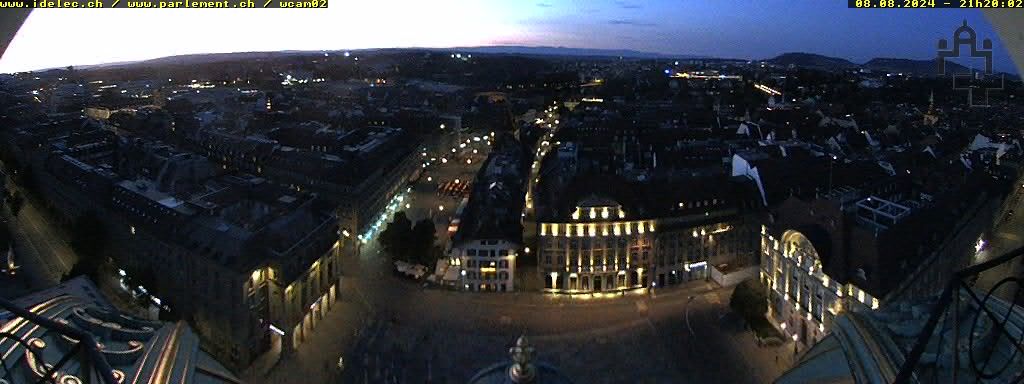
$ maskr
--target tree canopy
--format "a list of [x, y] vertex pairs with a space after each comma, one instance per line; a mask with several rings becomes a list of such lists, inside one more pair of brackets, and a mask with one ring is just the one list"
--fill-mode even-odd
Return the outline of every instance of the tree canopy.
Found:
[[434, 245], [436, 238], [436, 227], [431, 219], [423, 219], [413, 224], [404, 211], [395, 212], [393, 219], [379, 236], [378, 240], [391, 257], [396, 260], [427, 265], [433, 264], [440, 254], [440, 249]]

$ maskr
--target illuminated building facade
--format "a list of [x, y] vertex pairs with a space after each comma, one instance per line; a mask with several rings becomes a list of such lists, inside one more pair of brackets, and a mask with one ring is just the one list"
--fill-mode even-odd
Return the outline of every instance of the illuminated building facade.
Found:
[[581, 201], [572, 214], [571, 221], [561, 222], [543, 222], [539, 224], [539, 264], [546, 291], [567, 293], [613, 291], [645, 287], [650, 279], [650, 263], [656, 229], [654, 220], [628, 220], [621, 206], [615, 201], [593, 197]]
[[829, 276], [823, 266], [823, 258], [814, 245], [824, 249], [830, 247], [826, 234], [817, 229], [808, 229], [807, 234], [796, 230], [786, 230], [779, 239], [768, 233], [766, 228], [762, 235], [762, 245], [763, 255], [761, 272], [762, 280], [769, 289], [769, 318], [774, 320], [784, 334], [808, 347], [825, 336], [836, 315], [843, 311], [859, 305], [876, 308], [880, 301], [851, 283], [844, 284]]
[[581, 293], [625, 290], [648, 287], [663, 287], [694, 280], [709, 279], [711, 268], [716, 265], [733, 264], [756, 265], [757, 228], [747, 223], [753, 218], [737, 214], [736, 206], [724, 199], [714, 198], [678, 202], [669, 209], [647, 211], [648, 215], [631, 214], [617, 201], [592, 195], [579, 201], [567, 219], [562, 221], [546, 221], [538, 224], [539, 243], [538, 261], [546, 292], [563, 293]]
[[461, 269], [460, 281], [464, 290], [481, 291], [510, 292], [514, 290], [514, 281], [515, 265], [519, 244], [505, 239], [484, 239], [460, 243], [451, 249], [452, 262]]
[[[122, 270], [123, 282], [138, 276], [146, 287], [122, 285], [133, 292], [145, 290], [155, 298], [154, 304], [181, 316], [191, 316], [196, 331], [207, 343], [208, 351], [233, 368], [243, 368], [265, 353], [286, 354], [308, 337], [338, 296], [341, 253], [352, 248], [355, 238], [340, 234], [338, 219], [313, 196], [250, 179], [253, 184], [228, 185], [217, 195], [178, 200], [146, 184], [141, 188], [136, 184], [118, 185], [111, 202], [116, 212], [128, 222], [110, 223], [114, 261]], [[176, 267], [157, 271], [155, 265], [172, 265]]]
[[884, 309], [888, 303], [929, 297], [943, 288], [955, 271], [969, 265], [985, 244], [982, 240], [1003, 200], [991, 198], [991, 179], [980, 178], [940, 195], [899, 193], [899, 186], [887, 194], [885, 185], [869, 192], [853, 189], [806, 200], [796, 197], [789, 198], [773, 211], [772, 218], [761, 229], [761, 264], [760, 277], [768, 292], [768, 314], [771, 322], [803, 350], [830, 334], [836, 316], [850, 311]]

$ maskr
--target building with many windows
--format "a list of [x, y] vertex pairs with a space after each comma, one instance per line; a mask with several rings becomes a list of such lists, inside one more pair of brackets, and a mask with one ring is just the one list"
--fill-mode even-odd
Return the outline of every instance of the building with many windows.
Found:
[[[538, 263], [545, 291], [559, 293], [582, 293], [626, 290], [646, 287], [665, 286], [698, 279], [710, 279], [712, 267], [722, 265], [756, 266], [757, 240], [757, 209], [760, 205], [752, 188], [745, 182], [728, 178], [703, 178], [681, 182], [668, 182], [651, 184], [630, 183], [615, 179], [582, 177], [569, 184], [560, 198], [561, 203], [543, 205], [538, 224]], [[684, 185], [704, 185], [700, 190], [685, 190]]]
[[261, 354], [286, 352], [307, 337], [337, 297], [342, 249], [354, 242], [341, 232], [335, 205], [317, 195], [252, 174], [228, 170], [204, 156], [144, 137], [111, 137], [110, 133], [87, 124], [75, 128], [76, 134], [51, 141], [49, 154], [42, 154], [37, 174], [41, 198], [71, 223], [90, 217], [108, 235], [107, 253], [121, 272], [122, 287], [138, 296], [149, 295], [154, 308], [193, 320], [195, 330], [211, 354], [236, 369], [246, 366]]
[[[847, 311], [876, 309], [896, 300], [929, 297], [941, 289], [955, 271], [971, 263], [1003, 202], [1001, 195], [1006, 183], [978, 174], [939, 195], [910, 193], [901, 183], [880, 185], [868, 192], [847, 187], [806, 201], [796, 197], [789, 198], [774, 210], [768, 223], [761, 228], [761, 280], [769, 291], [768, 315], [773, 324], [804, 349], [827, 336], [837, 315]], [[874, 193], [888, 191], [885, 198]]]
[[507, 134], [498, 137], [494, 148], [485, 163], [478, 172], [471, 195], [463, 210], [448, 253], [450, 268], [459, 268], [459, 288], [472, 291], [485, 291], [508, 292], [515, 290], [515, 279], [516, 261], [522, 247], [522, 220], [525, 203], [525, 185], [523, 176], [526, 172], [525, 155], [518, 141]]
[[650, 279], [650, 262], [654, 240], [655, 224], [653, 220], [627, 220], [621, 205], [613, 200], [592, 196], [580, 201], [573, 212], [570, 220], [563, 222], [539, 222], [540, 245], [538, 255], [546, 290], [556, 292], [590, 292], [611, 291], [645, 287]]
[[515, 285], [513, 280], [516, 260], [521, 244], [509, 240], [496, 238], [494, 239], [477, 239], [470, 241], [464, 241], [453, 247], [450, 253], [452, 262], [456, 267], [460, 268], [460, 279], [463, 290], [508, 292], [514, 290]]

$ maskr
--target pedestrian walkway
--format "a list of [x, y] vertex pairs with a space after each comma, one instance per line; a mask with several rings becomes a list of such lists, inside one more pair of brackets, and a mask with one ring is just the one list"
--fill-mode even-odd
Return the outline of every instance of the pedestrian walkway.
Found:
[[265, 360], [260, 367], [249, 369], [242, 373], [242, 380], [248, 383], [299, 383], [303, 384], [339, 382], [339, 373], [336, 365], [339, 357], [344, 357], [352, 348], [360, 333], [365, 331], [371, 319], [366, 307], [352, 294], [353, 290], [343, 285], [339, 298], [325, 315], [319, 324], [291, 354], [284, 354], [279, 361]]

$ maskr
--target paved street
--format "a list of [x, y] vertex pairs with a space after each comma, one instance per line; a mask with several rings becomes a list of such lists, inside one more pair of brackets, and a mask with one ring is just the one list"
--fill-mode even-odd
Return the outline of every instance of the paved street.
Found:
[[[1004, 217], [993, 230], [991, 237], [987, 239], [985, 247], [975, 257], [974, 263], [982, 262], [994, 257], [997, 257], [1024, 245], [1024, 220], [1021, 216], [1024, 212], [1024, 186], [1014, 191], [1007, 199], [1014, 214]], [[1006, 276], [1019, 276], [1021, 267], [1021, 257], [1010, 262], [1002, 264], [982, 273], [979, 277], [976, 284], [979, 289], [986, 290], [990, 289]], [[1011, 300], [1015, 290], [1022, 287], [1018, 287], [1013, 284], [1007, 284], [997, 292], [1002, 298]]]
[[[701, 283], [657, 292], [654, 297], [641, 293], [624, 294], [619, 297], [557, 296], [529, 292], [506, 294], [466, 293], [424, 287], [390, 274], [384, 253], [369, 243], [360, 256], [347, 259], [340, 304], [330, 311], [309, 340], [266, 377], [250, 378], [255, 382], [362, 382], [364, 374], [371, 378], [391, 372], [398, 377], [431, 377], [442, 382], [463, 383], [478, 369], [507, 360], [506, 349], [519, 334], [528, 334], [536, 343], [541, 359], [556, 365], [581, 383], [671, 383], [704, 382], [765, 383], [780, 374], [784, 367], [775, 364], [774, 356], [786, 348], [757, 348], [751, 334], [726, 313], [730, 289], [716, 289], [711, 284]], [[346, 381], [339, 381], [334, 365], [339, 355], [347, 357]]]
[[[459, 195], [439, 193], [437, 189], [445, 183], [458, 184], [471, 184], [477, 172], [490, 152], [490, 147], [483, 138], [483, 133], [475, 132], [461, 134], [461, 142], [456, 143], [456, 147], [438, 148], [428, 148], [421, 157], [429, 163], [408, 195], [411, 200], [406, 201], [410, 208], [406, 209], [408, 217], [414, 222], [426, 218], [433, 218], [439, 241], [443, 248], [447, 240], [447, 228], [463, 197]], [[465, 143], [465, 148], [459, 145]]]
[[[536, 345], [540, 360], [556, 365], [579, 383], [681, 383], [694, 382], [767, 383], [779, 375], [789, 361], [786, 347], [757, 347], [752, 336], [727, 309], [731, 290], [700, 282], [651, 294], [640, 292], [607, 297], [544, 295], [534, 291], [505, 294], [459, 292], [429, 287], [393, 275], [388, 258], [374, 239], [361, 246], [361, 252], [346, 259], [340, 301], [326, 316], [310, 338], [266, 376], [249, 378], [256, 383], [381, 382], [393, 377], [399, 382], [419, 382], [428, 377], [438, 382], [464, 383], [476, 371], [496, 362], [508, 362], [507, 349], [518, 335], [527, 334]], [[412, 221], [433, 216], [443, 243], [447, 226], [461, 199], [436, 193], [439, 185], [457, 180], [461, 183], [472, 181], [489, 148], [483, 140], [474, 142], [470, 133], [461, 137], [467, 148], [429, 148], [423, 159], [432, 160], [403, 203]], [[339, 356], [344, 356], [346, 369], [340, 374], [335, 366]], [[543, 120], [543, 124], [554, 123], [557, 113]]]
[[[31, 199], [25, 197], [24, 204], [17, 217], [13, 217], [9, 209], [5, 208], [1, 210], [4, 220], [10, 223], [10, 230], [15, 243], [15, 262], [20, 266], [19, 273], [24, 274], [30, 289], [35, 290], [52, 286], [59, 282], [62, 275], [71, 269], [77, 257], [71, 249], [64, 237], [55, 226], [50, 223], [40, 208], [36, 207]], [[13, 183], [7, 182], [8, 188], [18, 189]]]

